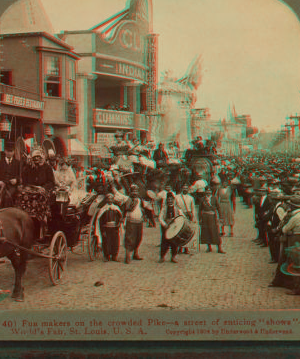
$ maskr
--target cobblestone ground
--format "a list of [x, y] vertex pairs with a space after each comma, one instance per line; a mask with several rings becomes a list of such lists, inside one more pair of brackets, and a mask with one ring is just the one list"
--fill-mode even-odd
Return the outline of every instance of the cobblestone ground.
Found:
[[[206, 246], [202, 245], [199, 253], [178, 256], [179, 264], [174, 264], [169, 261], [158, 265], [160, 236], [159, 228], [144, 228], [144, 238], [140, 250], [143, 261], [134, 261], [129, 265], [124, 264], [124, 247], [120, 251], [121, 263], [110, 262], [105, 263], [101, 260], [90, 262], [87, 251], [82, 255], [68, 254], [67, 272], [60, 285], [54, 286], [50, 284], [47, 259], [37, 258], [29, 261], [23, 284], [25, 288], [25, 302], [14, 302], [9, 296], [0, 302], [0, 309], [95, 309], [99, 310], [158, 309], [192, 310], [197, 309], [296, 309], [300, 308], [299, 296], [287, 295], [288, 290], [283, 288], [268, 288], [276, 268], [276, 264], [269, 264], [270, 257], [268, 248], [260, 248], [250, 241], [257, 236], [253, 224], [253, 211], [238, 201], [234, 237], [224, 237], [223, 242], [224, 255], [215, 253], [217, 248], [213, 248], [213, 253], [205, 253]], [[0, 264], [1, 278], [0, 289], [12, 290], [14, 274], [10, 263]], [[100, 280], [104, 282], [103, 286], [97, 287], [93, 284]]]

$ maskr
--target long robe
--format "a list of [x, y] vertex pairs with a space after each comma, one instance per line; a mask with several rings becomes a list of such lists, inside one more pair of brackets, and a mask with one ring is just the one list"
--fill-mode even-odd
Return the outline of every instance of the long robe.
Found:
[[221, 219], [220, 221], [222, 226], [232, 226], [234, 223], [234, 217], [233, 212], [232, 199], [233, 193], [231, 187], [230, 188], [229, 186], [225, 188], [223, 187], [218, 190], [218, 199], [220, 207], [220, 215]]
[[219, 230], [219, 224], [218, 215], [220, 212], [220, 208], [216, 197], [212, 196], [209, 202], [205, 196], [201, 201], [199, 207], [199, 221], [201, 224], [201, 243], [206, 244], [211, 244], [220, 245], [221, 243], [220, 235]]

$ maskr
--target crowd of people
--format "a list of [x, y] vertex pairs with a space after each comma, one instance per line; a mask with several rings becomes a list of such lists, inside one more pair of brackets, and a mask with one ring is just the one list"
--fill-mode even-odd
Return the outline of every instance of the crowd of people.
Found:
[[[188, 149], [182, 156], [176, 140], [169, 144], [167, 151], [161, 142], [155, 150], [145, 139], [140, 142], [133, 138], [128, 141], [122, 133], [116, 132], [116, 143], [110, 147], [114, 160], [109, 167], [98, 168], [98, 180], [102, 183], [97, 187], [105, 197], [96, 219], [95, 235], [98, 250], [103, 252], [104, 261], [119, 261], [118, 254], [124, 230], [125, 263], [130, 264], [132, 260], [142, 260], [139, 249], [143, 239], [144, 222], [150, 227], [156, 227], [159, 223], [161, 236], [158, 263], [164, 263], [170, 248], [172, 263], [178, 263], [178, 254], [191, 254], [193, 250], [200, 251], [200, 245], [205, 244], [207, 253], [212, 252], [214, 244], [218, 254], [225, 254], [222, 245], [222, 236], [234, 236], [234, 217], [237, 197], [241, 197], [246, 206], [253, 209], [257, 238], [253, 239], [253, 245], [269, 248], [270, 262], [278, 264], [275, 276], [270, 286], [284, 286], [293, 288], [296, 294], [300, 294], [297, 280], [297, 265], [291, 267], [289, 252], [294, 255], [300, 243], [300, 170], [298, 165], [293, 159], [281, 154], [265, 155], [247, 155], [242, 158], [217, 156], [215, 143], [197, 138], [193, 143], [193, 149]], [[68, 159], [62, 158], [58, 159], [50, 150], [46, 155], [42, 148], [33, 148], [26, 163], [22, 165], [15, 159], [13, 143], [6, 143], [4, 155], [0, 163], [0, 195], [1, 207], [12, 206], [17, 195], [19, 186], [36, 186], [49, 193], [61, 188], [68, 192], [70, 204], [77, 206], [88, 190], [81, 195], [77, 185], [78, 179]], [[141, 184], [146, 186], [146, 177], [152, 169], [167, 169], [171, 165], [178, 166], [178, 173], [184, 167], [188, 169], [192, 158], [198, 156], [215, 155], [210, 173], [196, 173], [194, 178], [187, 169], [185, 179], [175, 186], [167, 170], [154, 190], [147, 188], [146, 194], [141, 194]], [[128, 175], [138, 173], [140, 181], [130, 180], [126, 186], [119, 180], [122, 174]], [[178, 230], [186, 230], [190, 233], [187, 243], [182, 243], [178, 238]], [[183, 218], [184, 227], [178, 229], [174, 224], [177, 217]], [[296, 271], [293, 276], [289, 274], [291, 270]], [[82, 170], [81, 177], [88, 173]], [[174, 231], [172, 238], [170, 228]], [[40, 206], [37, 202], [35, 210]]]

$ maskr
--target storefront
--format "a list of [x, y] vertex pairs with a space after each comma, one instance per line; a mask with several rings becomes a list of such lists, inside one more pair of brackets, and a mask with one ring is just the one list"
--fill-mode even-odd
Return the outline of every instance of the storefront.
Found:
[[157, 36], [151, 33], [152, 29], [152, 1], [131, 0], [127, 8], [87, 31], [67, 31], [59, 35], [63, 40], [75, 48], [76, 52], [80, 54], [81, 59], [78, 63], [77, 84], [79, 102], [79, 120], [76, 136], [92, 154], [103, 157], [109, 157], [108, 147], [114, 142], [114, 135], [117, 130], [133, 133], [133, 136], [139, 139], [146, 138], [149, 132], [149, 114], [156, 109], [157, 62]]
[[0, 126], [1, 138], [8, 138], [14, 142], [20, 137], [24, 139], [26, 143], [30, 144], [30, 140], [34, 138], [41, 145], [46, 138], [54, 143], [55, 151], [62, 156], [69, 155], [68, 141], [71, 128], [77, 126], [76, 77], [76, 62], [79, 57], [73, 52], [71, 47], [49, 33], [36, 33], [2, 34], [1, 43], [3, 51], [0, 89], [1, 99], [0, 105], [1, 115]]

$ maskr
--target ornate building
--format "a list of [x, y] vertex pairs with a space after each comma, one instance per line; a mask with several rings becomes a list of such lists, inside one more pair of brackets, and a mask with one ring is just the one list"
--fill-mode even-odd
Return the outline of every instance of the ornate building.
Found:
[[59, 35], [65, 42], [74, 47], [81, 57], [79, 62], [77, 75], [79, 106], [79, 121], [76, 136], [82, 141], [92, 154], [107, 157], [108, 153], [107, 148], [114, 140], [114, 135], [117, 130], [122, 130], [126, 132], [131, 132], [138, 138], [149, 138], [149, 128], [155, 120], [156, 108], [157, 66], [157, 36], [152, 33], [152, 0], [131, 0], [126, 8], [113, 16], [88, 30], [76, 31], [66, 31]]

